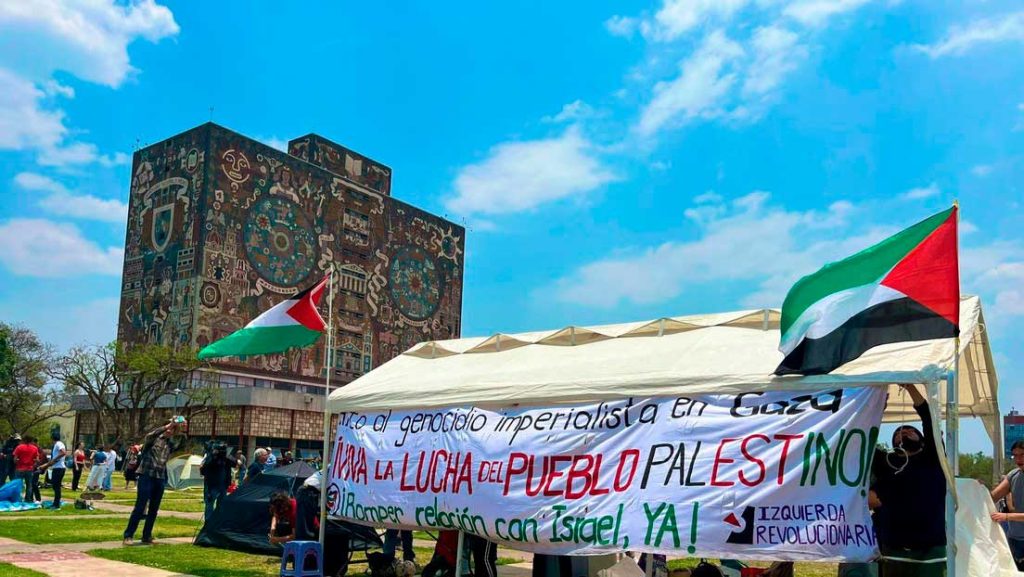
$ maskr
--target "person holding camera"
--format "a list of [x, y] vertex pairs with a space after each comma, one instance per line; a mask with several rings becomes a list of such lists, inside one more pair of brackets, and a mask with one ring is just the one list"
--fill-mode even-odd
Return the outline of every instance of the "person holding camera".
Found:
[[227, 454], [227, 446], [222, 442], [210, 442], [207, 446], [203, 461], [200, 467], [200, 473], [204, 479], [204, 496], [205, 508], [204, 517], [208, 521], [226, 494], [232, 478], [232, 469], [238, 465], [235, 459]]
[[182, 447], [186, 440], [182, 437], [187, 434], [187, 422], [184, 417], [177, 416], [165, 425], [152, 431], [146, 435], [139, 461], [136, 501], [124, 534], [124, 545], [131, 545], [139, 523], [145, 518], [141, 543], [148, 545], [154, 543], [152, 533], [162, 499], [167, 478], [166, 463], [171, 454]]

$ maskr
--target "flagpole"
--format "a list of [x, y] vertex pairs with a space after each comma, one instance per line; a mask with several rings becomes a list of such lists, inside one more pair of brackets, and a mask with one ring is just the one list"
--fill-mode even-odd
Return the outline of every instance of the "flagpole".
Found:
[[[959, 403], [959, 385], [960, 338], [958, 334], [954, 340], [954, 354], [953, 365], [947, 375], [946, 408], [946, 457], [952, 479], [953, 486], [947, 485], [945, 505], [946, 509], [946, 576], [956, 576], [956, 533], [955, 526], [956, 504], [954, 489], [956, 478], [959, 473], [958, 460], [959, 446], [959, 425], [958, 421]], [[958, 201], [954, 201], [954, 206], [956, 213], [956, 223], [958, 226], [960, 218]], [[959, 257], [959, 227], [956, 226], [956, 243], [957, 257]], [[959, 300], [959, 265], [958, 263], [957, 280], [958, 287], [957, 296]]]
[[329, 292], [327, 330], [327, 349], [325, 353], [325, 367], [326, 371], [323, 416], [323, 441], [321, 465], [320, 490], [320, 510], [319, 515], [320, 523], [318, 540], [322, 551], [324, 547], [327, 522], [327, 511], [326, 506], [327, 490], [329, 482], [330, 460], [330, 430], [331, 412], [329, 408], [330, 384], [333, 367], [333, 312], [334, 290], [334, 265], [332, 264], [329, 273]]

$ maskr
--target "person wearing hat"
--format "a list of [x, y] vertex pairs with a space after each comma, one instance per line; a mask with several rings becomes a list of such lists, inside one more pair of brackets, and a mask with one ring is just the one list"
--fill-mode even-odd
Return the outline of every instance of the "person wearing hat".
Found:
[[946, 482], [939, 455], [940, 448], [933, 434], [932, 417], [926, 400], [914, 385], [900, 385], [910, 396], [921, 421], [921, 429], [907, 424], [896, 429], [892, 436], [893, 451], [877, 455], [873, 464], [874, 481], [870, 487], [877, 499], [871, 499], [876, 508], [874, 519], [882, 560], [880, 567], [880, 577], [919, 577], [941, 576], [945, 574], [946, 549], [945, 516]]

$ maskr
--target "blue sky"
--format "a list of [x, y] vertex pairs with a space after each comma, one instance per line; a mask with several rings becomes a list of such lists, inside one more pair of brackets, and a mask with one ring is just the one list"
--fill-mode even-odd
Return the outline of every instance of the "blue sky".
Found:
[[[778, 305], [794, 279], [961, 200], [964, 290], [982, 295], [1001, 377], [1003, 407], [1017, 405], [1022, 346], [1016, 326], [1024, 316], [1024, 219], [1020, 184], [1024, 171], [1024, 11], [1018, 3], [1001, 1], [921, 2], [890, 0], [666, 0], [659, 2], [363, 3], [24, 1], [0, 5], [0, 319], [25, 323], [61, 347], [114, 337], [131, 151], [209, 120], [279, 146], [296, 135], [318, 132], [394, 168], [393, 195], [468, 226], [464, 335]], [[964, 449], [986, 449], [980, 426], [966, 424]]]

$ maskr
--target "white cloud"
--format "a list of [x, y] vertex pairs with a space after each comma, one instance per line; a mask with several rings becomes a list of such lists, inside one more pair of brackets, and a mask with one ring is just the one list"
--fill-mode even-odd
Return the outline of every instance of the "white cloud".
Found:
[[277, 150], [288, 153], [288, 141], [275, 136], [271, 136], [269, 137], [258, 137], [255, 139]]
[[15, 183], [23, 189], [50, 193], [39, 200], [39, 206], [51, 214], [89, 220], [94, 220], [117, 223], [124, 223], [127, 215], [127, 205], [116, 199], [103, 199], [90, 195], [84, 195], [73, 193], [62, 184], [46, 176], [28, 172], [23, 172], [15, 176]]
[[991, 165], [985, 165], [977, 165], [971, 168], [971, 173], [976, 176], [981, 178], [986, 177], [992, 173], [995, 168]]
[[5, 247], [0, 253], [0, 262], [14, 274], [23, 276], [44, 277], [69, 277], [87, 275], [121, 275], [124, 251], [118, 247], [103, 248], [83, 236], [76, 226], [69, 224], [59, 223], [43, 219], [12, 219], [0, 225], [0, 246]]
[[0, 149], [19, 150], [54, 147], [65, 137], [67, 130], [63, 123], [64, 114], [61, 110], [49, 109], [42, 104], [46, 94], [30, 82], [0, 67]]
[[39, 153], [36, 160], [41, 166], [55, 166], [60, 167], [72, 165], [81, 165], [98, 163], [105, 167], [112, 167], [127, 164], [130, 160], [130, 156], [125, 153], [117, 152], [112, 155], [100, 154], [96, 146], [92, 143], [80, 142], [73, 142], [63, 146], [44, 147]]
[[627, 38], [632, 37], [638, 27], [640, 21], [636, 18], [615, 15], [605, 21], [605, 27], [611, 35]]
[[727, 22], [733, 15], [747, 4], [749, 0], [665, 0], [662, 6], [655, 15], [653, 22], [646, 26], [647, 35], [658, 41], [671, 41], [696, 28], [703, 25]]
[[700, 228], [700, 237], [690, 242], [670, 242], [637, 251], [617, 252], [617, 256], [584, 265], [555, 284], [555, 295], [562, 302], [606, 308], [625, 302], [648, 304], [663, 302], [682, 294], [689, 284], [740, 281], [757, 287], [743, 302], [743, 306], [778, 306], [788, 289], [797, 278], [815, 270], [827, 262], [852, 254], [884, 237], [891, 229], [878, 228], [844, 238], [849, 218], [856, 209], [846, 201], [836, 202], [826, 211], [792, 211], [770, 206], [768, 193], [757, 191], [727, 203], [705, 196], [705, 202], [696, 209], [714, 207], [718, 213], [700, 212], [686, 215]]
[[908, 191], [902, 194], [901, 198], [908, 200], [917, 200], [931, 198], [940, 194], [941, 190], [936, 182], [931, 182], [928, 186], [915, 188]]
[[84, 80], [117, 88], [133, 71], [127, 51], [127, 46], [139, 37], [154, 42], [178, 33], [179, 29], [170, 10], [150, 0], [135, 0], [126, 4], [109, 0], [20, 0], [13, 2], [0, 2], [0, 36], [15, 40], [26, 49], [20, 54], [9, 54], [1, 59], [25, 77], [45, 80], [56, 70], [66, 71]]
[[680, 75], [672, 81], [661, 81], [654, 86], [652, 99], [643, 109], [636, 129], [642, 135], [650, 135], [665, 127], [682, 124], [696, 118], [714, 118], [725, 113], [724, 104], [720, 101], [727, 96], [738, 78], [732, 64], [744, 55], [742, 47], [725, 36], [722, 31], [715, 31], [706, 37], [696, 52], [680, 64]]
[[996, 242], [988, 245], [961, 249], [961, 278], [966, 291], [982, 295], [990, 306], [989, 317], [999, 323], [1000, 317], [1024, 315], [1024, 265], [1024, 250], [1019, 243], [1005, 242]]
[[19, 0], [14, 2], [0, 2], [0, 38], [4, 39], [0, 57], [0, 149], [38, 151], [40, 164], [51, 166], [99, 163], [105, 167], [127, 163], [126, 154], [100, 155], [94, 144], [65, 140], [70, 131], [64, 124], [64, 113], [54, 101], [59, 98], [74, 98], [75, 90], [58, 82], [51, 76], [56, 70], [65, 71], [83, 80], [117, 88], [136, 70], [130, 64], [127, 47], [139, 37], [155, 42], [179, 32], [170, 10], [150, 0], [133, 0], [126, 2], [111, 0]]
[[721, 204], [724, 200], [722, 196], [710, 190], [694, 197], [693, 200], [695, 203], [700, 204], [710, 203]]
[[596, 117], [598, 114], [592, 107], [582, 100], [576, 100], [572, 102], [564, 105], [559, 113], [554, 116], [546, 116], [542, 118], [542, 122], [549, 123], [559, 123], [583, 120]]
[[785, 7], [783, 14], [807, 26], [816, 27], [824, 25], [831, 18], [858, 9], [872, 0], [799, 0]]
[[958, 225], [959, 233], [963, 235], [969, 235], [974, 233], [979, 230], [977, 226], [970, 221], [961, 220]]
[[499, 214], [528, 210], [545, 203], [586, 193], [615, 180], [615, 176], [594, 153], [594, 146], [573, 125], [560, 136], [541, 140], [507, 142], [494, 146], [484, 161], [463, 167], [455, 178], [454, 196], [445, 201], [447, 209], [460, 214]]
[[797, 68], [807, 55], [807, 48], [801, 45], [797, 34], [777, 26], [767, 26], [756, 29], [751, 41], [754, 57], [743, 85], [743, 95], [750, 97], [762, 97], [770, 94], [778, 88], [785, 77]]
[[943, 39], [933, 44], [927, 45], [915, 45], [916, 49], [928, 55], [933, 59], [949, 55], [959, 56], [964, 54], [975, 47], [986, 44], [1015, 41], [1019, 42], [1024, 41], [1024, 11], [1014, 13], [979, 19], [964, 26], [953, 26]]

